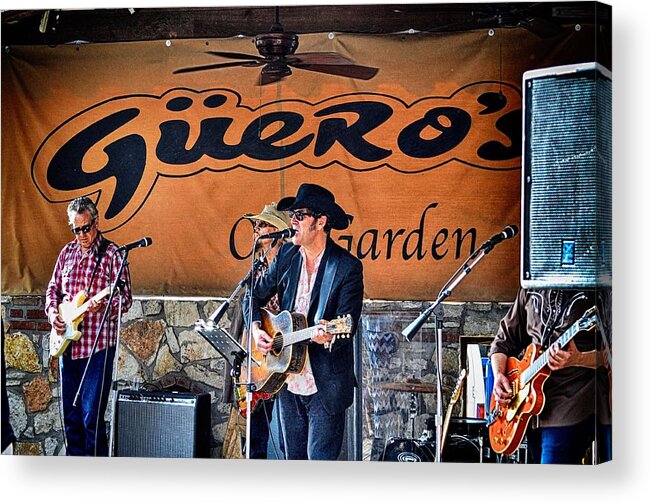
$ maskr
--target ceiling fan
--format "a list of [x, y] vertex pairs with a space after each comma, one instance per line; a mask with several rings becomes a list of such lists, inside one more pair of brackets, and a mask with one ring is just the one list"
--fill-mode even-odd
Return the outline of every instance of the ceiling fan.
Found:
[[253, 41], [260, 56], [242, 53], [219, 51], [206, 51], [207, 54], [224, 58], [240, 60], [177, 69], [173, 73], [178, 74], [232, 67], [262, 67], [259, 79], [259, 85], [264, 85], [276, 82], [292, 74], [292, 68], [364, 80], [369, 80], [377, 74], [378, 68], [357, 65], [349, 59], [335, 52], [317, 52], [295, 53], [299, 43], [297, 33], [285, 32], [279, 20], [279, 8], [275, 7], [275, 20], [268, 33], [263, 33], [256, 36]]

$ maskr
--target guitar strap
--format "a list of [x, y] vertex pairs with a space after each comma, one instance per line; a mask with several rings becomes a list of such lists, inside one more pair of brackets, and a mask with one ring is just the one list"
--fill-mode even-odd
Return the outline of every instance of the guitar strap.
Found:
[[103, 238], [102, 235], [100, 244], [98, 248], [97, 256], [95, 265], [89, 282], [86, 289], [87, 294], [89, 293], [98, 268], [105, 253], [108, 247], [111, 242]]

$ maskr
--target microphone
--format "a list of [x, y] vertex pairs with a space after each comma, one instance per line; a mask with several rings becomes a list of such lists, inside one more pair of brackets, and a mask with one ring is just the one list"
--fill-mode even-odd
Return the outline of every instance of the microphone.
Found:
[[128, 251], [135, 248], [143, 247], [147, 247], [151, 245], [153, 240], [149, 237], [145, 237], [140, 240], [118, 247], [118, 251]]
[[266, 239], [279, 239], [290, 238], [296, 234], [296, 230], [292, 228], [289, 228], [282, 231], [278, 231], [262, 235], [257, 240]]
[[503, 231], [493, 236], [488, 240], [482, 244], [481, 248], [487, 251], [491, 250], [495, 245], [507, 239], [513, 238], [518, 232], [518, 228], [515, 224], [505, 227]]

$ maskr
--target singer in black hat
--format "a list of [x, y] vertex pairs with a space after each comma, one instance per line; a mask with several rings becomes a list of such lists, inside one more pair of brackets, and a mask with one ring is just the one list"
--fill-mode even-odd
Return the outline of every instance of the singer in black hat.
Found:
[[[346, 410], [353, 403], [353, 392], [356, 385], [353, 356], [353, 339], [361, 313], [363, 297], [363, 268], [359, 260], [334, 242], [330, 236], [331, 230], [345, 230], [353, 220], [335, 200], [334, 195], [323, 187], [313, 184], [301, 184], [295, 197], [282, 198], [277, 209], [289, 211], [292, 228], [295, 232], [291, 242], [282, 247], [266, 275], [256, 284], [252, 298], [252, 333], [258, 349], [264, 353], [271, 351], [272, 338], [261, 326], [260, 306], [264, 306], [272, 296], [277, 295], [281, 310], [303, 313], [309, 326], [350, 314], [353, 321], [351, 337], [333, 339], [333, 335], [318, 328], [308, 345], [308, 359], [301, 372], [289, 375], [286, 383], [278, 394], [281, 427], [285, 443], [286, 459], [337, 460], [342, 445]], [[249, 303], [245, 301], [243, 305], [248, 313]]]

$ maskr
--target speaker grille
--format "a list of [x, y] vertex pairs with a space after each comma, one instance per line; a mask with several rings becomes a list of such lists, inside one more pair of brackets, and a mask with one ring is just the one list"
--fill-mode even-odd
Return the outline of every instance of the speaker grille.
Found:
[[206, 394], [197, 395], [174, 392], [151, 392], [124, 390], [118, 393], [116, 415], [117, 421], [115, 451], [115, 456], [179, 458], [209, 457], [210, 396]]
[[611, 104], [611, 80], [597, 64], [586, 64], [572, 67], [560, 67], [524, 73], [524, 109], [525, 119], [523, 183], [523, 202], [521, 282], [524, 287], [561, 288], [611, 286], [612, 243]]

